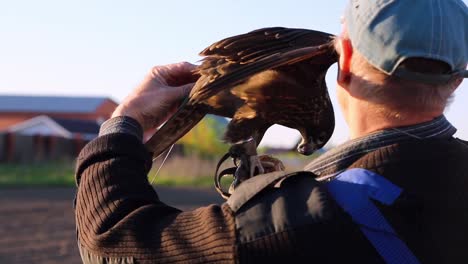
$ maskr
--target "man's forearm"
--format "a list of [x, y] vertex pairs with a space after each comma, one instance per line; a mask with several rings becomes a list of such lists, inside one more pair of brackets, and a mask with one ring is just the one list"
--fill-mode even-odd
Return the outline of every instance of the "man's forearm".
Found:
[[[169, 212], [173, 213], [179, 211], [165, 205], [160, 202], [156, 193], [147, 180], [147, 174], [151, 167], [151, 154], [147, 152], [139, 138], [131, 133], [122, 133], [115, 130], [115, 133], [101, 133], [102, 135], [88, 144], [81, 152], [77, 160], [76, 178], [78, 186], [76, 205], [77, 222], [79, 233], [80, 243], [92, 249], [92, 243], [88, 243], [87, 239], [96, 235], [105, 233], [118, 223], [125, 220], [131, 212], [136, 212], [146, 205], [158, 205], [165, 208], [161, 218]], [[132, 241], [136, 238], [128, 238]]]

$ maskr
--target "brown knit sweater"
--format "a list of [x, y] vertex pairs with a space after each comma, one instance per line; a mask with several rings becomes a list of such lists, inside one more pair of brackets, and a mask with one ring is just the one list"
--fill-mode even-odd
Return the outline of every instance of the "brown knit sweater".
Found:
[[[79, 247], [85, 263], [285, 263], [337, 263], [341, 262], [380, 263], [381, 259], [360, 231], [310, 175], [300, 173], [283, 183], [280, 188], [272, 188], [261, 192], [235, 212], [227, 204], [210, 206], [184, 212], [163, 203], [147, 180], [147, 174], [151, 165], [151, 156], [134, 136], [123, 134], [109, 134], [95, 139], [84, 148], [78, 157], [76, 174], [78, 187], [76, 203], [76, 217]], [[468, 207], [465, 193], [468, 186], [468, 147], [455, 140], [429, 140], [426, 145], [409, 143], [389, 146], [364, 155], [351, 167], [363, 167], [384, 175], [405, 190], [405, 194], [395, 206], [378, 205], [419, 259], [429, 263], [453, 263], [468, 262]], [[268, 220], [277, 221], [283, 218], [287, 219], [283, 228], [267, 230], [252, 237], [248, 230], [249, 226], [268, 227]]]

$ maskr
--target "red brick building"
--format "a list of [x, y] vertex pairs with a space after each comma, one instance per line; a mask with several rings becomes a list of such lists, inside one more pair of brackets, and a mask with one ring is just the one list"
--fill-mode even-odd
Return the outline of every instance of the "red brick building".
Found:
[[110, 98], [102, 97], [77, 97], [55, 96], [9, 96], [0, 96], [0, 162], [17, 162], [51, 160], [75, 157], [84, 144], [98, 135], [100, 124], [109, 118], [115, 108], [118, 104]]
[[82, 97], [60, 96], [9, 96], [0, 96], [0, 131], [4, 131], [9, 127], [41, 115], [47, 116], [53, 118], [68, 119], [87, 120], [101, 122], [109, 118], [115, 108], [118, 104], [110, 98], [102, 97]]

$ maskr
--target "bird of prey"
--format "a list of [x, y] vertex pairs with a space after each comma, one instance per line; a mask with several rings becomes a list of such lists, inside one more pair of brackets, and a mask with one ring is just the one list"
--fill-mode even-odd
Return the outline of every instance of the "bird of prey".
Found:
[[333, 46], [333, 35], [323, 32], [305, 29], [273, 27], [259, 29], [248, 33], [226, 38], [211, 45], [199, 54], [204, 57], [194, 74], [200, 75], [187, 99], [182, 103], [178, 110], [146, 143], [147, 148], [152, 151], [154, 157], [158, 156], [196, 125], [207, 113], [231, 118], [224, 136], [225, 142], [231, 145], [231, 154], [240, 161], [241, 166], [236, 173], [235, 177], [238, 182], [255, 174], [265, 172], [257, 156], [256, 149], [267, 129], [272, 125], [277, 124], [298, 130], [303, 138], [297, 149], [302, 154], [309, 155], [321, 147], [328, 141], [334, 130], [334, 114], [324, 78], [329, 67], [337, 61], [337, 55]]

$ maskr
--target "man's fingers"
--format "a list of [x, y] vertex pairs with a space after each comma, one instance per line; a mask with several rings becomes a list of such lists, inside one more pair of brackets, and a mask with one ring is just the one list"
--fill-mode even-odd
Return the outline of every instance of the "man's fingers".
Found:
[[174, 102], [183, 101], [189, 94], [194, 85], [194, 83], [190, 83], [181, 86], [175, 87], [171, 87], [167, 89], [167, 91], [169, 95], [169, 100], [170, 102]]
[[199, 77], [199, 75], [195, 73], [196, 68], [197, 66], [193, 64], [186, 62], [182, 62], [175, 64], [171, 65], [171, 67], [168, 72], [169, 74], [167, 81], [168, 85], [173, 86], [182, 86], [188, 84], [193, 83], [197, 81]]
[[186, 84], [178, 87], [181, 89], [182, 97], [185, 97], [189, 95], [190, 93], [190, 92], [194, 86], [195, 83], [188, 83], [190, 84]]
[[157, 66], [152, 69], [153, 78], [159, 81], [163, 84], [171, 86], [179, 86], [194, 82], [200, 77], [196, 74], [194, 72], [197, 66], [187, 62], [179, 62], [181, 63], [172, 64], [161, 66]]

